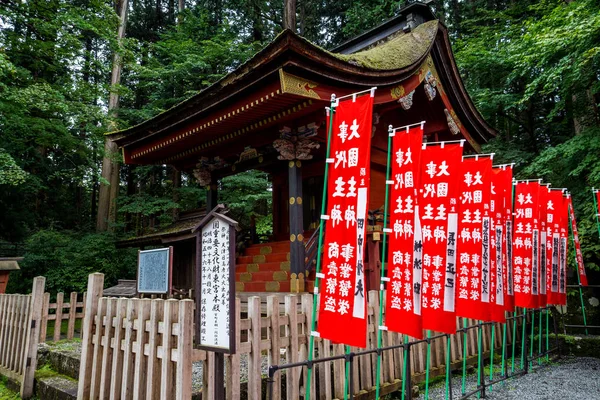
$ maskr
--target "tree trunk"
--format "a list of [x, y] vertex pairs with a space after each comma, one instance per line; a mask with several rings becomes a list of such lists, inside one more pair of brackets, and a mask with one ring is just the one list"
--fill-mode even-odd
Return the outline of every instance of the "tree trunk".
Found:
[[296, 6], [297, 0], [284, 0], [284, 24], [283, 28], [293, 30], [291, 31], [296, 32]]
[[[103, 181], [100, 186], [99, 191], [98, 211], [96, 225], [97, 231], [105, 231], [111, 229], [111, 225], [116, 219], [116, 201], [119, 185], [119, 164], [116, 160], [118, 153], [117, 145], [111, 139], [105, 138], [105, 149], [102, 166], [102, 175]], [[117, 88], [120, 82], [122, 67], [122, 58], [119, 48], [114, 52], [111, 79], [111, 86], [109, 98], [108, 109], [110, 119], [109, 131], [116, 130], [116, 120], [119, 101], [119, 95]], [[120, 0], [118, 9], [120, 20], [117, 36], [119, 45], [125, 35], [128, 7], [128, 0]]]

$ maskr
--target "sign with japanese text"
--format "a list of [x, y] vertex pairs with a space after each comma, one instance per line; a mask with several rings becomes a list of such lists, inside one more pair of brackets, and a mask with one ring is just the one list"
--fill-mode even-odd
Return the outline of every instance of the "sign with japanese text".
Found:
[[137, 293], [158, 294], [170, 294], [171, 290], [171, 277], [173, 253], [173, 247], [166, 248], [138, 251], [138, 268]]
[[235, 353], [235, 227], [237, 223], [227, 217], [212, 211], [203, 219], [198, 229], [197, 245], [199, 249], [198, 255], [197, 280], [196, 289], [199, 294], [196, 298], [196, 335], [198, 347], [216, 352]]
[[341, 343], [362, 348], [366, 347], [367, 326], [364, 257], [368, 196], [370, 181], [370, 162], [373, 98], [367, 94], [359, 97], [340, 101], [332, 117], [333, 129], [330, 146], [330, 167], [327, 179], [327, 205], [328, 215], [321, 218], [327, 218], [326, 225], [323, 252], [324, 277], [321, 282], [318, 327], [320, 336], [336, 343]]
[[546, 286], [546, 303], [554, 305], [560, 304], [559, 286], [560, 270], [560, 232], [563, 221], [566, 215], [562, 215], [563, 208], [563, 197], [562, 190], [554, 190], [550, 189], [546, 195], [546, 222], [545, 226], [546, 234], [546, 259], [548, 263]]
[[581, 285], [586, 286], [588, 285], [588, 282], [585, 269], [579, 238], [577, 227], [577, 224], [571, 197], [569, 197], [568, 202], [570, 215], [571, 231], [573, 235], [573, 239], [575, 247], [577, 266], [578, 268], [579, 278]]
[[492, 321], [501, 322], [505, 322], [505, 314], [507, 303], [507, 295], [506, 288], [507, 284], [506, 231], [507, 214], [505, 209], [507, 197], [506, 192], [508, 191], [510, 197], [509, 202], [512, 197], [512, 173], [509, 166], [500, 166], [492, 168], [491, 184], [490, 213], [492, 220], [490, 263], [492, 272], [490, 282], [490, 317]]
[[539, 250], [539, 288], [538, 307], [545, 307], [547, 304], [547, 293], [546, 289], [548, 276], [547, 275], [547, 271], [549, 268], [547, 256], [547, 227], [546, 229], [547, 222], [548, 202], [550, 190], [548, 185], [540, 185], [539, 198], [539, 213], [540, 227]]
[[559, 279], [558, 283], [559, 299], [559, 305], [566, 305], [567, 262], [568, 251], [569, 209], [569, 205], [570, 195], [563, 193], [563, 200], [560, 212], [562, 217], [561, 219], [559, 245]]
[[459, 228], [458, 237], [457, 280], [458, 284], [456, 302], [456, 312], [458, 316], [482, 320], [490, 320], [490, 303], [492, 296], [490, 288], [491, 279], [490, 235], [493, 228], [490, 207], [492, 158], [488, 156], [476, 156], [462, 159], [459, 186], [460, 190], [459, 207]]
[[463, 147], [462, 142], [458, 144], [445, 143], [426, 145], [421, 156], [421, 178], [418, 201], [423, 247], [423, 257], [421, 309], [423, 328], [451, 334], [456, 332], [455, 305], [456, 263], [456, 251], [458, 228], [458, 201], [459, 189], [455, 182], [459, 178]]
[[539, 289], [539, 199], [540, 183], [536, 181], [532, 182], [517, 182], [515, 196], [515, 209], [513, 243], [513, 263], [515, 306], [530, 308], [537, 308]]
[[387, 259], [388, 263], [387, 273], [389, 279], [386, 303], [386, 323], [388, 330], [405, 334], [421, 339], [423, 335], [421, 320], [422, 249], [423, 250], [417, 198], [420, 174], [420, 161], [422, 146], [423, 130], [421, 126], [410, 129], [395, 131], [392, 144], [391, 170], [390, 191], [389, 224], [391, 231], [388, 235], [389, 246]]

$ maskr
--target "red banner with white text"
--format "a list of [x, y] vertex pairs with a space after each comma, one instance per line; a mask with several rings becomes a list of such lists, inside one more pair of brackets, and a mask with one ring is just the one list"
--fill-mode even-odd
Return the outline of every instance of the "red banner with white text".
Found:
[[547, 272], [546, 291], [546, 303], [550, 305], [557, 305], [561, 302], [559, 290], [560, 268], [561, 263], [560, 258], [560, 232], [563, 220], [567, 215], [562, 215], [563, 208], [563, 195], [562, 190], [558, 190], [550, 189], [546, 196], [546, 257], [549, 267]]
[[456, 251], [458, 224], [458, 200], [459, 189], [455, 182], [460, 176], [460, 167], [463, 148], [461, 144], [428, 144], [421, 154], [421, 181], [419, 193], [420, 220], [423, 240], [422, 312], [423, 329], [427, 329], [451, 334], [456, 332], [455, 305], [456, 259]]
[[537, 308], [539, 288], [539, 196], [540, 184], [536, 181], [533, 182], [517, 182], [515, 196], [515, 209], [513, 243], [513, 263], [515, 306], [530, 308]]
[[463, 317], [487, 321], [490, 317], [490, 286], [491, 280], [490, 257], [490, 231], [492, 227], [490, 213], [490, 201], [492, 158], [488, 156], [476, 156], [462, 159], [459, 183], [460, 192], [459, 205], [459, 226], [457, 250], [458, 254], [457, 263], [457, 278], [456, 315]]
[[566, 305], [566, 296], [567, 274], [568, 241], [569, 219], [569, 207], [570, 195], [563, 193], [563, 200], [560, 211], [561, 217], [559, 251], [559, 280], [558, 284], [559, 292], [559, 305]]
[[324, 277], [320, 286], [320, 304], [318, 322], [318, 330], [321, 337], [332, 341], [362, 348], [366, 347], [367, 317], [364, 265], [365, 238], [370, 180], [370, 158], [373, 98], [367, 94], [356, 98], [340, 101], [333, 115], [333, 129], [330, 146], [329, 172], [327, 180], [327, 205], [328, 215], [321, 218], [327, 218], [323, 250], [323, 271]]
[[421, 227], [419, 219], [417, 198], [420, 174], [420, 160], [422, 148], [423, 126], [413, 128], [394, 131], [392, 140], [391, 169], [391, 180], [386, 183], [390, 186], [389, 226], [388, 237], [388, 261], [387, 274], [389, 281], [387, 288], [386, 311], [386, 325], [389, 331], [403, 333], [419, 339], [423, 338], [421, 317], [422, 249]]
[[588, 286], [588, 282], [585, 269], [579, 238], [576, 219], [573, 206], [572, 199], [573, 198], [569, 197], [569, 209], [570, 215], [571, 231], [573, 235], [573, 239], [575, 246], [576, 258], [579, 276], [580, 283], [584, 286]]
[[538, 307], [545, 307], [547, 304], [547, 293], [546, 289], [548, 276], [547, 278], [548, 265], [546, 245], [547, 241], [547, 218], [549, 195], [550, 191], [548, 183], [540, 186], [539, 195], [539, 222], [540, 226], [539, 249], [539, 288]]
[[507, 277], [506, 270], [507, 266], [506, 259], [506, 223], [507, 217], [505, 208], [506, 194], [508, 190], [512, 199], [512, 174], [510, 166], [505, 165], [492, 168], [491, 183], [490, 212], [492, 219], [490, 258], [491, 272], [490, 289], [490, 317], [492, 321], [505, 323], [505, 313], [507, 305]]

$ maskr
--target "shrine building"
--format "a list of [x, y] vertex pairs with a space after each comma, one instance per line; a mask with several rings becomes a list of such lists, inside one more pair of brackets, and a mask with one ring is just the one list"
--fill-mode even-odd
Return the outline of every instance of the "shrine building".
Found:
[[[380, 219], [384, 201], [388, 126], [398, 127], [424, 121], [424, 140], [435, 141], [466, 139], [465, 152], [480, 152], [480, 146], [495, 136], [495, 131], [484, 121], [466, 92], [453, 56], [447, 28], [437, 20], [426, 4], [414, 3], [400, 10], [399, 15], [330, 51], [326, 51], [289, 30], [284, 31], [262, 50], [244, 64], [198, 94], [170, 109], [136, 126], [109, 135], [122, 150], [125, 163], [137, 165], [171, 165], [179, 170], [194, 173], [200, 184], [207, 187], [207, 209], [211, 210], [219, 203], [218, 182], [223, 177], [251, 169], [265, 171], [272, 178], [273, 234], [271, 242], [251, 245], [238, 254], [236, 266], [236, 291], [241, 292], [300, 292], [312, 289], [324, 176], [327, 128], [325, 108], [330, 105], [331, 95], [341, 96], [375, 87], [372, 143], [371, 148], [371, 182], [366, 270], [368, 290], [378, 288], [380, 272]], [[185, 290], [193, 287], [196, 258], [195, 223], [200, 216], [183, 212], [179, 220], [170, 227], [154, 234], [126, 241], [127, 246], [175, 245], [173, 286]]]

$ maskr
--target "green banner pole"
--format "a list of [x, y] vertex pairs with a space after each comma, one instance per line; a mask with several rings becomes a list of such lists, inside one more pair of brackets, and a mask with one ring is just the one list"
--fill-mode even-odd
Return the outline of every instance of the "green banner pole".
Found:
[[[407, 372], [407, 364], [409, 360], [408, 360], [406, 348], [405, 346], [403, 349], [403, 362], [402, 379], [401, 400], [405, 400], [405, 392], [407, 377], [406, 378]], [[406, 344], [408, 343], [408, 335], [404, 335], [403, 338], [403, 343]], [[409, 390], [413, 390], [411, 389], [409, 388]]]
[[[546, 352], [550, 351], [549, 350], [549, 312], [550, 310], [548, 306], [546, 308]], [[547, 353], [546, 356], [546, 361], [549, 361], [549, 353]]]
[[[321, 256], [323, 241], [324, 225], [324, 221], [321, 217], [319, 227], [319, 233], [318, 246], [316, 260], [316, 271], [317, 275], [315, 279], [315, 288], [318, 290], [313, 293], [313, 303], [311, 323], [311, 329], [309, 339], [309, 344], [308, 361], [312, 361], [314, 349], [314, 337], [312, 333], [315, 331], [316, 323], [316, 312], [318, 305], [318, 299], [319, 275], [321, 267], [322, 258]], [[330, 154], [331, 138], [333, 126], [333, 118], [335, 111], [335, 95], [332, 93], [331, 98], [330, 107], [328, 111], [329, 117], [329, 123], [327, 141], [326, 158], [329, 158]], [[321, 208], [321, 215], [325, 215], [326, 211], [327, 189], [327, 182], [329, 166], [329, 163], [325, 163], [324, 179]], [[310, 392], [312, 373], [312, 368], [308, 368], [307, 377], [305, 399], [310, 399]]]
[[594, 205], [594, 213], [596, 217], [598, 232], [600, 238], [600, 219], [599, 217], [600, 211], [598, 207], [596, 196], [597, 189], [592, 188], [593, 199]]
[[450, 399], [449, 390], [450, 384], [451, 362], [451, 339], [450, 335], [447, 335], [446, 362], [446, 369], [445, 396], [445, 400], [449, 400]]
[[523, 307], [523, 312], [522, 331], [521, 356], [520, 365], [522, 371], [526, 365], [524, 364], [526, 355], [525, 352], [526, 329], [527, 315], [527, 309]]
[[[573, 244], [573, 253], [575, 260], [576, 272], [578, 283], [579, 288], [580, 302], [582, 310], [584, 326], [586, 327], [585, 330], [586, 335], [588, 335], [587, 323], [586, 316], [585, 308], [582, 291], [581, 279], [579, 273], [579, 269], [577, 257], [576, 247], [574, 235], [573, 225], [573, 221], [571, 218], [571, 212], [569, 212], [569, 217], [570, 225], [569, 223], [570, 232]], [[574, 215], [574, 210], [571, 210], [573, 213]]]
[[463, 318], [463, 356], [462, 377], [462, 381], [461, 386], [462, 390], [461, 392], [463, 396], [465, 395], [466, 391], [466, 375], [467, 351], [467, 318]]
[[[477, 387], [479, 388], [481, 385], [481, 376], [482, 378], [481, 369], [483, 368], [482, 363], [482, 324], [481, 326], [482, 321], [480, 321], [480, 323], [478, 327], [478, 340], [477, 344], [478, 350], [478, 355], [477, 376]], [[480, 392], [477, 392], [477, 398], [480, 398]]]
[[[350, 377], [350, 370], [351, 366], [349, 361], [346, 361], [345, 366], [345, 374], [344, 395], [344, 400], [348, 400], [349, 383]], [[346, 355], [350, 353], [350, 346], [345, 345], [345, 353]], [[306, 398], [309, 399], [309, 397]]]
[[515, 310], [513, 313], [513, 319], [512, 340], [512, 357], [511, 374], [513, 374], [514, 373], [515, 363], [516, 335], [517, 321], [517, 311], [515, 306]]
[[501, 369], [502, 377], [506, 377], [506, 371], [505, 367], [506, 367], [505, 363], [506, 351], [507, 326], [506, 321], [503, 325], [503, 329], [502, 348], [502, 356]]
[[430, 356], [431, 344], [429, 338], [430, 340], [431, 333], [429, 329], [427, 332], [427, 343], [426, 364], [426, 374], [425, 391], [425, 395], [424, 399], [427, 400], [429, 399], [429, 382], [430, 360]]
[[531, 319], [531, 334], [530, 357], [529, 368], [531, 369], [533, 364], [532, 360], [533, 356], [534, 340], [534, 335], [535, 315], [535, 309], [532, 310]]
[[[493, 381], [494, 358], [494, 354], [495, 344], [494, 339], [495, 341], [495, 325], [496, 324], [492, 323], [491, 328], [491, 335], [490, 356], [490, 382]], [[493, 387], [491, 384], [490, 387], [490, 393], [493, 389]]]
[[[543, 332], [542, 323], [542, 317], [543, 311], [541, 308], [539, 311], [539, 318], [538, 331], [539, 335], [538, 342], [538, 354], [539, 356], [542, 352], [542, 330]], [[541, 365], [542, 361], [542, 357], [538, 357], [538, 365]]]
[[[382, 263], [380, 280], [379, 301], [379, 324], [383, 326], [383, 316], [384, 302], [383, 279], [385, 276], [385, 271], [387, 256], [387, 237], [386, 230], [388, 222], [388, 212], [389, 186], [387, 183], [389, 181], [392, 146], [392, 135], [394, 131], [391, 125], [388, 128], [388, 147], [386, 171], [385, 200], [384, 198], [384, 220], [382, 234], [383, 234], [382, 257]], [[377, 359], [376, 372], [377, 376], [376, 381], [376, 399], [379, 399], [380, 389], [381, 354], [377, 354]], [[377, 335], [377, 348], [381, 348], [382, 334], [380, 327], [376, 325]]]

